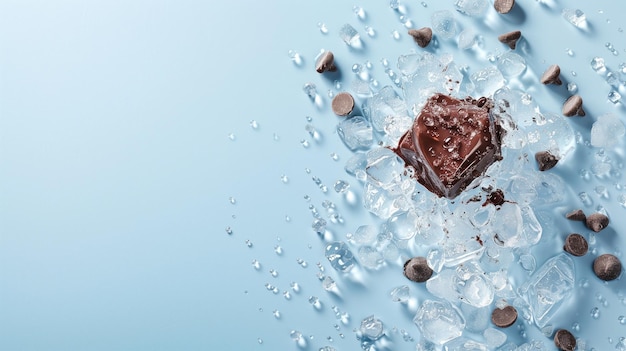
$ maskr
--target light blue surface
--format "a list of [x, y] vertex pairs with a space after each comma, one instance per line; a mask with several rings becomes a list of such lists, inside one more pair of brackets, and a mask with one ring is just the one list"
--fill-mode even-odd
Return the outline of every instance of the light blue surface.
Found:
[[[361, 3], [367, 14], [367, 23], [360, 22], [352, 12], [353, 2], [317, 1], [275, 1], [268, 3], [248, 0], [234, 3], [207, 1], [0, 1], [0, 350], [296, 350], [289, 331], [298, 330], [307, 336], [309, 351], [328, 344], [341, 351], [360, 348], [352, 330], [371, 313], [384, 321], [392, 350], [414, 350], [419, 334], [412, 320], [416, 306], [403, 307], [389, 299], [390, 290], [407, 282], [398, 265], [363, 274], [361, 283], [340, 278], [323, 258], [323, 243], [310, 228], [312, 219], [305, 196], [321, 211], [326, 199], [336, 202], [346, 223], [329, 227], [338, 240], [361, 225], [379, 223], [360, 206], [347, 204], [333, 191], [323, 194], [310, 178], [317, 175], [329, 188], [338, 179], [348, 179], [357, 190], [361, 185], [342, 170], [350, 154], [334, 132], [338, 120], [330, 111], [326, 92], [333, 84], [313, 71], [314, 56], [323, 48], [333, 50], [346, 82], [351, 82], [351, 64], [370, 60], [382, 86], [390, 83], [379, 62], [384, 56], [394, 67], [397, 56], [417, 49], [386, 1]], [[549, 64], [560, 63], [564, 79], [577, 82], [588, 117], [571, 121], [586, 141], [595, 117], [609, 111], [624, 116], [624, 105], [607, 102], [609, 87], [588, 65], [593, 56], [602, 56], [613, 71], [625, 60], [623, 5], [616, 1], [554, 1], [548, 4], [519, 0], [523, 19], [510, 21], [490, 10], [485, 22], [454, 13], [457, 20], [484, 33], [485, 51], [506, 51], [495, 36], [519, 28], [530, 46], [525, 54], [531, 73], [524, 86], [544, 111], [559, 112], [564, 97], [560, 91], [535, 84], [538, 77]], [[577, 272], [591, 284], [566, 306], [558, 326], [571, 329], [573, 321], [580, 324], [578, 335], [598, 350], [611, 350], [626, 330], [616, 319], [626, 311], [619, 298], [626, 293], [623, 279], [604, 285], [590, 273], [591, 254], [576, 261]], [[599, 204], [608, 209], [612, 229], [597, 235], [596, 251], [622, 253], [624, 208], [617, 203], [624, 190], [616, 190], [615, 183], [626, 185], [625, 178], [583, 181], [578, 174], [597, 150], [578, 144], [576, 153], [553, 172], [570, 180], [569, 200], [553, 210], [561, 214], [579, 206], [592, 213]], [[541, 245], [545, 258], [560, 249], [559, 235], [584, 228], [559, 217]], [[427, 9], [415, 1], [405, 3], [417, 28], [429, 24], [432, 11], [452, 8], [452, 1], [428, 2]], [[365, 51], [349, 51], [336, 34], [343, 23], [352, 23], [365, 41]], [[457, 50], [453, 41], [443, 41], [436, 53], [449, 52], [472, 69], [488, 65], [483, 56]], [[591, 27], [584, 32], [563, 21], [559, 11], [566, 6], [582, 8]], [[319, 261], [340, 285], [340, 297], [323, 291], [316, 276]], [[302, 92], [303, 83], [315, 82], [326, 104], [320, 110]], [[316, 143], [304, 130], [309, 115], [323, 139]], [[292, 64], [286, 54], [295, 49], [305, 58], [302, 69]], [[346, 326], [333, 316], [333, 304], [351, 315]], [[287, 301], [282, 295], [295, 280], [302, 289]], [[595, 202], [586, 208], [575, 195], [586, 190]], [[529, 324], [527, 334], [550, 345], [550, 341]], [[309, 296], [318, 296], [324, 305], [318, 312], [307, 302]], [[598, 185], [608, 186], [610, 197], [604, 200], [594, 192]], [[426, 290], [411, 285], [412, 296], [423, 302]], [[377, 30], [376, 38], [367, 38], [363, 28], [366, 23]], [[406, 330], [416, 341], [405, 342], [394, 328]], [[327, 23], [330, 33], [322, 35], [316, 25], [321, 21]], [[597, 305], [601, 312], [599, 320], [590, 318], [590, 310]], [[620, 53], [614, 57], [604, 46], [610, 41]], [[263, 286], [269, 282], [282, 291], [275, 295]], [[263, 264], [258, 272], [250, 264], [254, 258]], [[401, 33], [399, 42], [391, 38], [392, 29]], [[258, 131], [249, 126], [251, 119], [259, 122]], [[603, 307], [597, 293], [606, 298], [609, 306]], [[297, 264], [298, 257], [308, 262], [308, 268]], [[276, 245], [283, 247], [282, 256], [273, 252]], [[519, 330], [509, 332], [519, 344]], [[623, 164], [624, 154], [610, 155]], [[268, 273], [271, 268], [280, 272], [276, 279]], [[310, 148], [300, 146], [303, 139], [310, 140]], [[329, 156], [333, 151], [340, 156], [338, 163]], [[281, 319], [273, 317], [272, 310], [280, 310]]]

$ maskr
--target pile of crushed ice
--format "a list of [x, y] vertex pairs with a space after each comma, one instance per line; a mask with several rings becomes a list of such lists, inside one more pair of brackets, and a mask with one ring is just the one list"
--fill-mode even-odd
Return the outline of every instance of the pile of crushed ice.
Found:
[[[457, 67], [450, 55], [434, 55], [426, 53], [405, 55], [398, 58], [400, 93], [392, 86], [385, 86], [366, 100], [362, 107], [363, 115], [341, 121], [336, 130], [347, 147], [356, 152], [345, 164], [345, 170], [363, 183], [363, 206], [383, 221], [380, 228], [369, 225], [360, 226], [345, 242], [331, 242], [326, 249], [326, 255], [334, 269], [349, 273], [357, 261], [366, 269], [377, 269], [388, 263], [401, 264], [412, 256], [425, 255], [435, 274], [426, 284], [428, 291], [437, 298], [422, 301], [414, 320], [424, 339], [421, 343], [446, 344], [447, 349], [461, 349], [471, 344], [475, 350], [498, 348], [506, 342], [506, 334], [487, 326], [492, 306], [514, 305], [524, 319], [551, 334], [549, 321], [570, 296], [574, 285], [573, 261], [565, 254], [559, 254], [537, 269], [531, 248], [539, 242], [544, 231], [536, 213], [537, 208], [563, 201], [565, 186], [561, 178], [549, 172], [538, 172], [533, 156], [538, 151], [548, 151], [564, 161], [575, 147], [575, 133], [565, 118], [558, 114], [542, 112], [528, 93], [506, 87], [504, 75], [511, 74], [509, 65], [490, 66], [469, 76]], [[484, 176], [455, 200], [442, 199], [429, 192], [412, 178], [404, 163], [388, 146], [393, 147], [412, 124], [413, 119], [430, 96], [437, 92], [445, 92], [457, 98], [491, 96], [496, 104], [494, 110], [498, 115], [506, 132], [503, 139], [503, 160], [492, 165]], [[484, 205], [485, 197], [497, 188], [504, 192], [506, 201], [501, 206]], [[519, 269], [518, 261], [523, 269], [534, 274], [522, 284], [512, 279], [511, 270]], [[484, 332], [484, 341], [471, 340], [462, 335], [464, 329]], [[605, 123], [598, 126], [604, 134], [614, 120], [607, 116]], [[367, 344], [374, 340], [366, 336], [360, 339]], [[603, 139], [597, 143], [609, 142]]]

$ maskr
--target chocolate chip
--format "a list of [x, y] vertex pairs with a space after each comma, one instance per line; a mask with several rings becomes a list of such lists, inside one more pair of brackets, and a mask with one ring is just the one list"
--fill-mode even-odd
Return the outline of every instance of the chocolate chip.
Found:
[[495, 0], [494, 5], [495, 10], [499, 13], [501, 14], [505, 14], [510, 12], [515, 4], [515, 0]]
[[428, 27], [422, 27], [424, 28], [416, 29], [412, 29], [408, 31], [408, 34], [412, 36], [414, 40], [417, 44], [419, 47], [424, 48], [429, 45], [432, 39], [432, 29]]
[[567, 117], [571, 117], [576, 115], [581, 116], [585, 116], [585, 112], [582, 107], [583, 102], [582, 98], [578, 95], [573, 95], [566, 100], [563, 105], [562, 114]]
[[554, 167], [558, 162], [558, 158], [552, 154], [548, 151], [541, 151], [543, 152], [538, 152], [535, 154], [535, 158], [538, 164], [540, 172], [541, 171], [545, 171], [550, 169]]
[[573, 351], [576, 346], [576, 340], [572, 333], [567, 330], [561, 329], [555, 333], [554, 342], [556, 346], [559, 350], [568, 351]]
[[505, 201], [504, 192], [500, 189], [496, 189], [488, 194], [487, 197], [486, 201], [484, 202], [482, 206], [485, 206], [489, 204], [493, 204], [495, 206], [501, 206]]
[[331, 51], [327, 51], [325, 52], [319, 56], [316, 62], [316, 70], [318, 73], [322, 73], [327, 71], [332, 72], [336, 71], [337, 69], [335, 65], [334, 64], [334, 56], [332, 52]]
[[331, 107], [334, 113], [339, 116], [347, 116], [353, 111], [355, 103], [352, 95], [346, 92], [340, 92], [332, 99]]
[[559, 77], [560, 73], [560, 68], [559, 66], [555, 64], [556, 65], [551, 65], [543, 74], [540, 80], [542, 84], [551, 84], [560, 85], [563, 83], [562, 82]]
[[565, 251], [573, 255], [578, 257], [582, 256], [586, 254], [588, 250], [588, 244], [585, 238], [581, 234], [573, 233], [568, 235], [565, 241], [564, 248]]
[[498, 40], [503, 43], [507, 45], [513, 50], [516, 48], [517, 41], [521, 38], [521, 31], [517, 30], [518, 31], [512, 31], [498, 36]]
[[410, 280], [416, 282], [425, 282], [433, 275], [433, 270], [428, 266], [426, 258], [422, 257], [414, 257], [406, 262], [404, 265], [404, 275]]
[[585, 222], [586, 220], [586, 216], [582, 210], [581, 209], [577, 209], [567, 213], [565, 217], [570, 220], [581, 221]]
[[516, 309], [512, 306], [507, 306], [501, 309], [499, 308], [494, 309], [491, 316], [492, 323], [498, 327], [505, 328], [509, 327], [514, 324], [517, 319], [518, 313]]
[[619, 277], [621, 273], [622, 267], [620, 260], [616, 256], [609, 254], [603, 254], [595, 259], [593, 263], [593, 270], [596, 276], [601, 279], [605, 281], [610, 281], [615, 279]]
[[601, 213], [595, 213], [586, 217], [586, 219], [585, 223], [587, 227], [588, 228], [595, 232], [599, 232], [608, 226], [609, 222], [609, 218], [605, 215]]

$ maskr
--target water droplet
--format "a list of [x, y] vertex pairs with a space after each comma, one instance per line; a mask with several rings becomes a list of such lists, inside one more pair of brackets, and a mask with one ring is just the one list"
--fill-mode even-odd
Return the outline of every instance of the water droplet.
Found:
[[317, 26], [322, 34], [326, 34], [328, 33], [328, 29], [325, 23], [321, 22], [318, 22]]
[[232, 235], [233, 233], [233, 231], [231, 227], [229, 226], [228, 225], [225, 229], [225, 230], [228, 235]]
[[303, 61], [301, 55], [297, 52], [293, 50], [289, 50], [288, 53], [288, 55], [292, 62], [297, 66], [301, 66], [303, 63]]
[[597, 319], [600, 317], [600, 312], [599, 308], [595, 307], [591, 310], [590, 314], [592, 318]]
[[250, 240], [245, 240], [246, 247], [247, 245], [250, 249], [253, 245], [253, 244]]
[[272, 312], [273, 316], [277, 319], [280, 319], [281, 317], [281, 312], [279, 310], [275, 310]]
[[283, 297], [287, 300], [290, 300], [291, 299], [291, 295], [289, 291], [284, 291], [283, 293]]
[[252, 265], [256, 270], [260, 270], [261, 266], [260, 262], [258, 260], [254, 259], [252, 261]]
[[280, 178], [280, 179], [282, 183], [287, 184], [289, 182], [289, 178], [286, 175], [282, 174]]
[[330, 154], [331, 158], [335, 161], [339, 161], [340, 158], [338, 154], [334, 152]]
[[573, 93], [577, 91], [577, 84], [575, 82], [571, 82], [567, 84], [567, 88], [570, 93]]
[[574, 52], [574, 51], [568, 48], [566, 50], [567, 55], [571, 57], [573, 57], [575, 53]]
[[301, 141], [301, 145], [305, 148], [309, 148], [310, 144], [309, 141], [302, 139]]
[[366, 14], [363, 8], [355, 5], [354, 7], [353, 5], [353, 11], [357, 18], [362, 21], [366, 19]]
[[250, 123], [251, 128], [255, 130], [258, 130], [259, 129], [259, 125], [257, 121], [255, 120], [251, 120]]
[[269, 272], [272, 277], [276, 278], [278, 276], [278, 272], [276, 270], [272, 269], [270, 269]]
[[259, 344], [263, 344], [263, 340], [260, 338], [257, 339], [257, 340]]
[[300, 258], [299, 258], [296, 260], [299, 265], [304, 268], [306, 268], [308, 265], [308, 263], [304, 260]]
[[234, 205], [235, 203], [236, 205], [236, 200], [235, 198], [231, 196], [230, 198], [229, 196], [229, 202]]
[[296, 282], [291, 282], [290, 287], [291, 285], [292, 290], [297, 293], [298, 292], [300, 291], [300, 287], [298, 283]]
[[234, 133], [230, 133], [229, 135], [228, 133], [228, 138], [232, 141], [233, 141], [237, 138], [236, 137]]
[[281, 246], [280, 245], [276, 245], [274, 248], [274, 250], [277, 255], [281, 255], [283, 254], [283, 250]]
[[400, 34], [397, 30], [393, 30], [391, 33], [392, 38], [396, 40], [399, 40], [400, 38]]
[[276, 133], [274, 133], [273, 136], [273, 140], [275, 141], [279, 141], [280, 138], [278, 134]]

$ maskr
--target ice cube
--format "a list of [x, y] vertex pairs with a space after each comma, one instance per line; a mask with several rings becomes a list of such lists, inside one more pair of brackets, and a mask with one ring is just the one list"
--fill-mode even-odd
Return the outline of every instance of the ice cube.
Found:
[[591, 144], [595, 147], [609, 148], [615, 146], [623, 137], [626, 131], [623, 123], [618, 116], [610, 113], [599, 116], [596, 122], [593, 123], [591, 130]]
[[344, 41], [345, 44], [351, 47], [356, 48], [361, 48], [362, 44], [361, 41], [360, 36], [354, 27], [349, 24], [345, 24], [340, 28], [339, 33], [340, 38]]
[[575, 285], [575, 279], [574, 264], [571, 258], [564, 253], [561, 253], [546, 261], [531, 277], [521, 288], [521, 290], [529, 304], [535, 322], [540, 328], [546, 325], [558, 311], [565, 301], [567, 301], [572, 293]]
[[389, 218], [385, 224], [384, 228], [386, 232], [391, 233], [396, 240], [408, 240], [414, 237], [418, 233], [419, 223], [419, 217], [415, 211], [409, 211], [405, 212], [397, 213]]
[[501, 331], [498, 330], [493, 328], [489, 328], [485, 330], [484, 329], [483, 335], [489, 348], [492, 349], [499, 347], [505, 343], [507, 339], [507, 335]]
[[465, 326], [465, 321], [459, 310], [447, 301], [438, 301], [429, 299], [423, 302], [419, 308], [414, 318], [414, 322], [421, 332], [423, 337], [434, 343], [442, 345], [460, 336]]
[[373, 341], [377, 340], [382, 337], [383, 333], [383, 324], [381, 320], [374, 317], [374, 314], [363, 319], [360, 325], [359, 331], [363, 337]]
[[373, 132], [372, 127], [367, 119], [361, 116], [354, 116], [344, 120], [337, 127], [337, 131], [341, 139], [350, 150], [367, 149], [373, 145]]
[[574, 9], [566, 8], [562, 10], [562, 14], [563, 18], [569, 22], [571, 24], [577, 27], [582, 28], [586, 25], [586, 16], [584, 12], [579, 9]]
[[387, 219], [395, 213], [404, 208], [404, 204], [401, 200], [399, 195], [393, 194], [382, 188], [374, 184], [368, 182], [365, 185], [363, 193], [363, 204], [364, 208], [381, 219]]
[[474, 73], [471, 75], [471, 79], [475, 86], [476, 92], [481, 95], [486, 96], [490, 96], [494, 94], [494, 92], [503, 86], [505, 82], [502, 74], [496, 67], [490, 66]]
[[374, 149], [367, 153], [367, 162], [366, 171], [368, 178], [368, 180], [381, 187], [387, 189], [391, 188], [397, 185], [401, 182], [405, 167], [402, 159], [390, 149], [381, 147]]
[[447, 10], [443, 10], [434, 12], [431, 16], [432, 29], [434, 33], [443, 39], [450, 39], [454, 37], [456, 33], [456, 20], [455, 20], [452, 12]]
[[406, 303], [409, 301], [410, 295], [410, 290], [408, 286], [407, 285], [403, 285], [393, 289], [390, 293], [393, 302]]
[[525, 71], [527, 66], [524, 58], [516, 53], [511, 51], [510, 51], [503, 54], [498, 57], [497, 66], [499, 70], [504, 76], [509, 77], [513, 77], [521, 75]]
[[366, 268], [371, 269], [378, 269], [384, 261], [382, 256], [380, 252], [379, 252], [374, 248], [370, 246], [361, 246], [357, 252], [358, 257], [360, 264]]
[[466, 50], [471, 48], [476, 42], [476, 32], [474, 29], [468, 28], [462, 31], [459, 35], [458, 40], [458, 45], [459, 49]]
[[407, 116], [407, 108], [404, 102], [391, 86], [385, 86], [371, 97], [367, 99], [363, 105], [363, 113], [369, 117], [375, 130], [380, 131], [384, 130], [389, 116]]
[[345, 243], [341, 241], [332, 242], [327, 245], [325, 249], [325, 255], [334, 269], [341, 272], [348, 272], [354, 267], [355, 261], [353, 254]]
[[352, 239], [356, 245], [365, 245], [373, 243], [377, 236], [379, 232], [376, 226], [370, 225], [363, 225], [359, 226], [353, 235]]
[[459, 280], [456, 286], [456, 288], [463, 302], [479, 308], [482, 307], [489, 306], [493, 300], [494, 296], [494, 288], [490, 281], [476, 262], [469, 262], [462, 265], [457, 266], [456, 271]]
[[487, 0], [456, 0], [454, 5], [456, 10], [459, 12], [472, 17], [478, 17], [484, 15], [486, 11], [489, 4]]
[[487, 345], [470, 339], [466, 337], [461, 337], [453, 340], [445, 344], [443, 348], [444, 351], [488, 351], [490, 350]]

